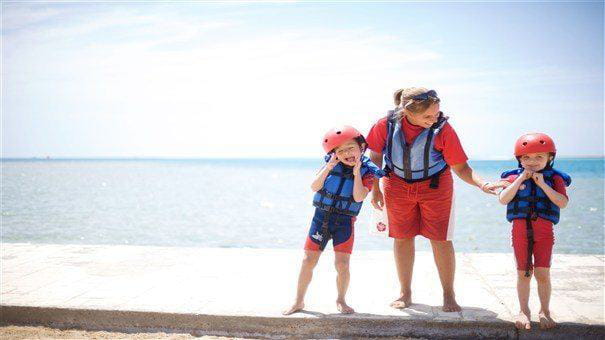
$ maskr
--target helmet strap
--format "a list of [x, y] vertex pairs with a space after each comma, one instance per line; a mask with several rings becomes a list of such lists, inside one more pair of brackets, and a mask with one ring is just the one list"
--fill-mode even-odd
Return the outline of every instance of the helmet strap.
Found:
[[552, 168], [554, 164], [554, 158], [553, 160], [549, 160], [549, 161], [546, 166], [545, 169], [552, 169]]
[[552, 169], [554, 165], [555, 157], [557, 155], [552, 155], [552, 160], [549, 159], [549, 160], [545, 168], [546, 169]]

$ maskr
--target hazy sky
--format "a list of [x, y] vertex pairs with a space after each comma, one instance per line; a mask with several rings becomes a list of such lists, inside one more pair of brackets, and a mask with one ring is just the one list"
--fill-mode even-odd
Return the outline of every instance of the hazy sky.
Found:
[[526, 132], [543, 131], [555, 138], [561, 156], [604, 154], [603, 85], [603, 2], [565, 3], [272, 3], [50, 3], [2, 2], [2, 157], [320, 157], [322, 134], [334, 125], [349, 124], [365, 131], [392, 107], [392, 93], [400, 87], [423, 86], [436, 89], [442, 99], [442, 109], [459, 135], [469, 156], [474, 159], [510, 158], [516, 137]]

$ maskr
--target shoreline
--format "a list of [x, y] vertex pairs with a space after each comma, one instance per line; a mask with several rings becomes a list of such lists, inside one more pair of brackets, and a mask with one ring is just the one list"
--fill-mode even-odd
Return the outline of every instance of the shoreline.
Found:
[[[257, 248], [251, 247], [212, 247], [188, 245], [159, 245], [137, 244], [130, 243], [126, 244], [109, 244], [87, 243], [57, 243], [49, 242], [45, 243], [25, 242], [11, 242], [1, 241], [0, 247], [5, 244], [12, 245], [45, 246], [85, 247], [142, 247], [166, 249], [205, 249], [224, 250], [228, 249], [235, 250], [274, 251], [303, 251], [303, 247], [297, 248], [275, 248], [261, 247]], [[512, 246], [509, 252], [489, 251], [482, 251], [478, 250], [473, 252], [463, 251], [456, 251], [456, 254], [481, 254], [485, 255], [496, 254], [506, 254], [513, 256]], [[605, 256], [605, 251], [598, 253], [571, 253], [555, 252], [553, 249], [553, 255], [591, 256], [601, 257]], [[392, 249], [361, 249], [355, 248], [351, 257], [355, 257], [357, 253], [387, 252], [392, 255]], [[423, 252], [432, 254], [432, 251], [423, 249], [417, 249], [416, 252]], [[419, 236], [419, 238], [424, 240], [429, 245], [429, 240]], [[454, 246], [456, 246], [456, 240], [454, 240]], [[332, 249], [328, 247], [328, 252]]]

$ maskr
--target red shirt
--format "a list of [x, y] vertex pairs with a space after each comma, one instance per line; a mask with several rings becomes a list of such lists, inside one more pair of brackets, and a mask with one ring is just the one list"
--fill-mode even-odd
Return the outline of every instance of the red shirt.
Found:
[[[566, 186], [564, 181], [562, 177], [558, 175], [554, 175], [553, 178], [553, 189], [557, 192], [563, 195], [567, 198], [568, 198], [567, 194], [566, 193]], [[505, 181], [512, 183], [513, 183], [518, 176], [519, 175], [511, 175], [507, 177], [506, 176]]]
[[[450, 166], [466, 162], [468, 158], [465, 153], [458, 137], [455, 131], [449, 123], [445, 123], [441, 131], [434, 139], [434, 148], [438, 151], [442, 152], [445, 162]], [[377, 121], [371, 129], [366, 138], [369, 149], [377, 153], [382, 153], [385, 146], [388, 132], [387, 129], [387, 116]], [[406, 118], [402, 119], [403, 130], [407, 144], [411, 144], [413, 141], [425, 128], [411, 124]]]

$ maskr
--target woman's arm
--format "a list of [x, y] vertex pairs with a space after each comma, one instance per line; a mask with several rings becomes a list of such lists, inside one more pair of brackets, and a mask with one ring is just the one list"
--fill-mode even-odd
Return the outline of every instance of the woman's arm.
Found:
[[474, 185], [480, 188], [486, 183], [468, 164], [469, 163], [465, 162], [451, 166], [454, 171], [458, 177], [467, 183]]
[[479, 188], [483, 191], [487, 193], [496, 195], [495, 189], [505, 187], [509, 185], [503, 181], [500, 181], [492, 183], [484, 181], [468, 164], [467, 162], [464, 162], [451, 166], [453, 170], [459, 178], [466, 182]]

